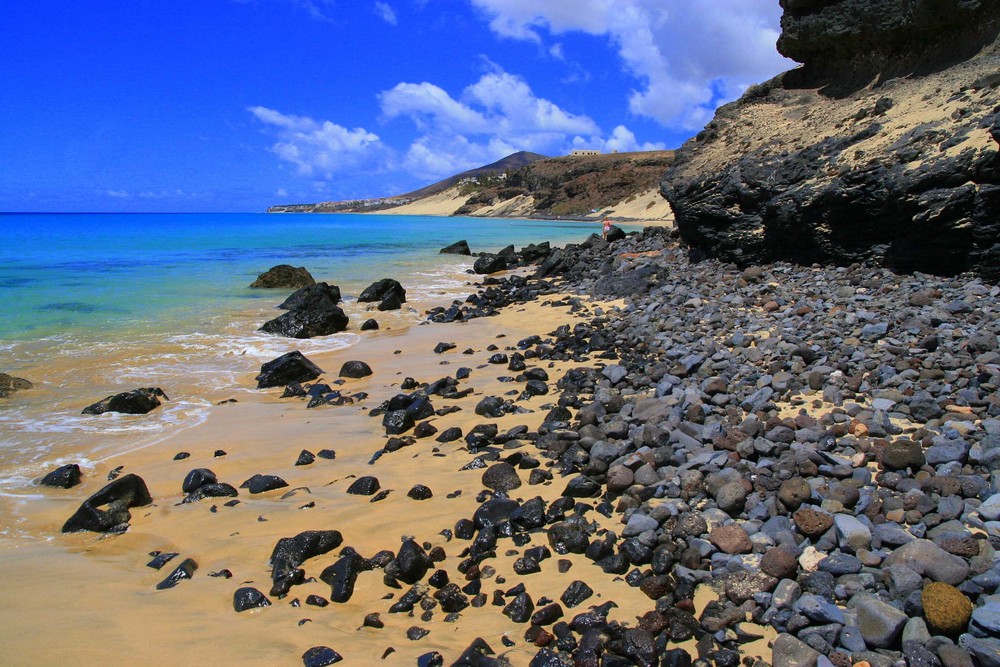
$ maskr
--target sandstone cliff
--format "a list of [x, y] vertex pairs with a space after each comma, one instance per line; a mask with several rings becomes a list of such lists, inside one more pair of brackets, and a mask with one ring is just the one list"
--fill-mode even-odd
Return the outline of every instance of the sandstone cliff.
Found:
[[803, 66], [749, 90], [741, 100], [721, 108], [703, 132], [680, 148], [660, 187], [673, 208], [682, 238], [711, 254], [743, 265], [783, 258], [798, 262], [869, 263], [942, 274], [974, 270], [995, 281], [1000, 278], [1000, 10], [1000, 0], [780, 0], [784, 11], [778, 49]]

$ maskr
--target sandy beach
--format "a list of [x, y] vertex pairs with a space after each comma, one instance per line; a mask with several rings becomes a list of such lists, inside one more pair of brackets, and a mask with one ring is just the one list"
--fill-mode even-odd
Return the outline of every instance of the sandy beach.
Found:
[[[605, 217], [610, 217], [615, 222], [648, 226], [673, 227], [673, 213], [668, 202], [661, 195], [657, 187], [643, 192], [634, 194], [625, 200], [582, 218], [592, 220], [598, 224]], [[383, 215], [412, 215], [445, 216], [453, 215], [469, 198], [467, 194], [463, 195], [460, 187], [456, 186], [411, 203], [379, 211]], [[526, 217], [534, 211], [534, 202], [530, 197], [521, 196], [499, 202], [491, 206], [485, 206], [475, 211], [470, 215], [485, 217]]]
[[[474, 458], [461, 441], [439, 444], [432, 436], [369, 463], [386, 442], [380, 419], [366, 413], [399, 392], [404, 377], [427, 383], [466, 367], [473, 371], [459, 386], [473, 392], [462, 400], [434, 400], [435, 407], [456, 406], [461, 411], [429, 420], [440, 430], [458, 426], [467, 434], [476, 423], [496, 423], [501, 432], [522, 424], [534, 431], [558, 397], [554, 393], [517, 401], [528, 413], [487, 420], [474, 414], [480, 398], [521, 391], [522, 385], [497, 379], [517, 375], [488, 362], [491, 344], [506, 351], [523, 337], [549, 332], [589, 312], [573, 314], [549, 300], [509, 308], [502, 316], [452, 324], [417, 326], [365, 334], [356, 346], [312, 358], [332, 382], [344, 361], [364, 360], [375, 372], [362, 380], [346, 380], [341, 390], [370, 396], [352, 405], [306, 408], [303, 399], [279, 399], [280, 389], [261, 391], [215, 407], [204, 424], [166, 437], [155, 446], [103, 461], [72, 490], [42, 488], [26, 507], [32, 538], [3, 542], [0, 569], [9, 601], [0, 610], [1, 642], [12, 664], [175, 664], [199, 661], [250, 664], [299, 664], [301, 654], [311, 646], [328, 645], [344, 655], [347, 665], [380, 659], [390, 650], [393, 664], [413, 664], [418, 656], [435, 650], [453, 659], [478, 636], [486, 639], [497, 652], [505, 651], [514, 664], [525, 664], [537, 649], [523, 640], [524, 625], [513, 623], [491, 604], [464, 610], [456, 622], [446, 622], [439, 609], [428, 622], [407, 614], [386, 613], [400, 593], [383, 586], [381, 571], [362, 573], [351, 601], [320, 608], [303, 604], [309, 594], [329, 598], [330, 587], [316, 579], [344, 547], [303, 564], [311, 582], [293, 588], [286, 599], [271, 599], [272, 607], [237, 614], [232, 608], [233, 592], [243, 586], [270, 587], [268, 558], [277, 540], [308, 530], [339, 530], [346, 545], [369, 557], [384, 549], [397, 551], [404, 535], [445, 551], [447, 558], [437, 565], [463, 586], [467, 583], [457, 568], [468, 543], [441, 534], [477, 510], [483, 470], [460, 470]], [[610, 616], [627, 622], [650, 608], [651, 601], [619, 579], [605, 575], [581, 555], [552, 555], [537, 574], [511, 578], [511, 567], [520, 551], [547, 544], [545, 532], [535, 532], [522, 548], [504, 539], [495, 559], [484, 561], [496, 570], [481, 582], [487, 596], [523, 580], [533, 598], [558, 599], [573, 580], [584, 579], [596, 591], [582, 608], [613, 599], [618, 606]], [[123, 535], [61, 534], [59, 528], [80, 502], [103, 486], [112, 468], [144, 478], [154, 504], [132, 510], [131, 528]], [[227, 507], [225, 497], [182, 505], [181, 481], [193, 468], [208, 468], [235, 487], [256, 473], [279, 475], [289, 487], [253, 496], [242, 489], [237, 506]], [[528, 470], [519, 471], [524, 484], [510, 496], [526, 500], [539, 495], [548, 503], [560, 497], [565, 479], [528, 486]], [[380, 501], [345, 493], [353, 479], [373, 474], [389, 494]], [[191, 580], [158, 592], [155, 585], [185, 558], [193, 558], [199, 567]], [[309, 466], [294, 466], [301, 450], [335, 449], [335, 460], [318, 458]], [[159, 572], [145, 566], [154, 551], [180, 553]], [[419, 502], [406, 496], [415, 483], [430, 487], [434, 497]], [[567, 363], [543, 363], [553, 384], [566, 371]], [[533, 452], [528, 441], [512, 441], [501, 455]], [[361, 628], [366, 614], [380, 612], [385, 629]], [[431, 632], [418, 641], [407, 640], [406, 631], [416, 625]], [[454, 342], [458, 348], [439, 355], [431, 352], [439, 342]], [[241, 388], [254, 386], [253, 373], [237, 379]], [[591, 512], [587, 516], [615, 528], [612, 521]], [[556, 563], [562, 558], [573, 565], [563, 574]], [[232, 579], [209, 576], [224, 569], [231, 571]], [[500, 643], [503, 636], [514, 642], [511, 649]], [[191, 456], [175, 461], [181, 451]]]

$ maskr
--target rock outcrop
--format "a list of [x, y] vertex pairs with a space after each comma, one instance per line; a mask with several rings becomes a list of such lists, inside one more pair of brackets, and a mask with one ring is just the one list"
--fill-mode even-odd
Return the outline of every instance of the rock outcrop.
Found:
[[346, 330], [350, 319], [337, 304], [341, 298], [339, 287], [322, 282], [317, 284], [301, 288], [278, 307], [288, 309], [285, 313], [264, 323], [259, 330], [264, 332], [293, 338], [302, 339], [328, 335]]
[[20, 390], [33, 388], [33, 383], [23, 378], [12, 376], [6, 373], [0, 373], [0, 398], [7, 398], [16, 392]]
[[108, 412], [115, 412], [125, 414], [146, 414], [161, 405], [160, 398], [170, 400], [160, 388], [151, 387], [137, 389], [107, 397], [83, 409], [82, 414], [89, 415], [98, 415]]
[[858, 262], [887, 266], [903, 272], [920, 271], [948, 275], [972, 270], [991, 280], [1000, 280], [1000, 45], [1000, 0], [899, 0], [890, 3], [865, 0], [783, 0], [782, 34], [777, 48], [804, 66], [748, 90], [741, 100], [722, 107], [703, 131], [680, 149], [660, 188], [670, 202], [683, 240], [713, 256], [745, 265], [783, 259], [805, 264], [819, 262], [846, 265]]
[[284, 264], [276, 266], [261, 274], [257, 278], [249, 287], [254, 288], [289, 288], [296, 289], [317, 284], [308, 270], [303, 267], [294, 267]]

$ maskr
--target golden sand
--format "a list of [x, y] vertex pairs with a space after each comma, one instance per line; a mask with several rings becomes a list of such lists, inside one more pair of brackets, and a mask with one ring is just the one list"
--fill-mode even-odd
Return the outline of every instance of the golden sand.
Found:
[[[398, 550], [403, 535], [446, 549], [447, 559], [439, 564], [460, 587], [466, 583], [457, 568], [467, 542], [439, 534], [475, 512], [482, 470], [459, 471], [473, 457], [460, 442], [440, 444], [429, 438], [368, 463], [386, 440], [380, 419], [365, 413], [396, 393], [405, 376], [429, 383], [466, 365], [474, 370], [459, 388], [474, 387], [474, 394], [456, 402], [433, 397], [435, 409], [456, 404], [463, 411], [431, 419], [440, 430], [494, 421], [502, 431], [521, 423], [535, 430], [557, 398], [554, 393], [518, 403], [534, 412], [493, 420], [475, 416], [474, 407], [482, 397], [521, 389], [517, 383], [502, 383], [496, 378], [511, 374], [505, 366], [487, 365], [490, 343], [502, 349], [533, 333], [544, 335], [562, 324], [573, 324], [573, 314], [543, 302], [509, 308], [502, 316], [458, 324], [418, 326], [365, 334], [356, 346], [312, 358], [332, 381], [345, 360], [364, 360], [374, 368], [374, 376], [345, 382], [344, 393], [369, 392], [370, 398], [357, 404], [307, 409], [300, 399], [279, 399], [280, 388], [241, 395], [238, 402], [214, 406], [205, 424], [169, 435], [156, 445], [104, 461], [73, 490], [38, 489], [42, 496], [23, 505], [22, 538], [0, 541], [0, 576], [7, 599], [0, 609], [0, 645], [7, 665], [120, 664], [170, 665], [183, 663], [300, 664], [303, 651], [322, 644], [341, 652], [347, 665], [380, 659], [392, 648], [387, 664], [414, 664], [417, 656], [436, 649], [451, 661], [478, 636], [516, 664], [526, 664], [537, 650], [522, 639], [526, 625], [513, 624], [492, 605], [464, 610], [456, 623], [446, 623], [439, 608], [428, 623], [416, 616], [388, 614], [388, 608], [406, 589], [394, 591], [383, 585], [381, 570], [361, 574], [351, 601], [320, 608], [303, 604], [308, 595], [330, 596], [329, 586], [317, 580], [294, 588], [286, 599], [272, 599], [272, 607], [237, 614], [231, 605], [235, 589], [252, 585], [267, 594], [271, 584], [267, 561], [277, 540], [308, 530], [340, 530], [347, 545], [368, 558], [383, 549]], [[610, 617], [629, 624], [654, 605], [639, 590], [605, 574], [582, 556], [552, 554], [538, 574], [511, 577], [513, 560], [526, 548], [547, 543], [545, 533], [535, 533], [522, 549], [501, 538], [496, 558], [485, 561], [497, 574], [482, 583], [487, 596], [523, 581], [536, 604], [543, 595], [555, 601], [574, 579], [585, 579], [597, 594], [567, 616], [610, 599], [619, 604]], [[60, 534], [60, 527], [84, 499], [105, 485], [108, 471], [119, 466], [145, 479], [155, 504], [132, 510], [131, 528], [123, 535]], [[190, 469], [208, 467], [224, 482], [237, 486], [255, 473], [279, 475], [290, 487], [254, 496], [241, 489], [238, 506], [225, 507], [226, 497], [182, 505], [181, 482]], [[344, 493], [355, 477], [374, 474], [390, 495], [380, 502]], [[510, 495], [525, 500], [540, 495], [549, 502], [561, 495], [566, 479], [528, 487], [526, 471], [520, 472], [525, 484]], [[185, 557], [199, 563], [193, 578], [167, 590], [154, 589]], [[336, 460], [317, 459], [311, 466], [293, 466], [301, 450], [335, 449]], [[337, 559], [340, 548], [303, 564], [308, 577], [316, 577]], [[158, 572], [145, 566], [152, 551], [177, 551], [180, 555]], [[432, 488], [434, 498], [416, 502], [405, 494], [417, 482]], [[361, 628], [365, 614], [380, 612], [385, 629]], [[570, 365], [543, 363], [553, 384]], [[416, 625], [431, 632], [420, 641], [408, 641], [405, 631]], [[431, 351], [439, 341], [455, 342], [458, 348], [438, 356]], [[574, 562], [567, 574], [557, 572], [560, 557]], [[253, 373], [247, 373], [235, 386], [253, 387]], [[207, 576], [224, 568], [234, 573], [231, 579]], [[500, 641], [505, 635], [517, 645], [509, 650]], [[622, 527], [591, 512], [617, 532]], [[173, 460], [181, 450], [191, 458]]]

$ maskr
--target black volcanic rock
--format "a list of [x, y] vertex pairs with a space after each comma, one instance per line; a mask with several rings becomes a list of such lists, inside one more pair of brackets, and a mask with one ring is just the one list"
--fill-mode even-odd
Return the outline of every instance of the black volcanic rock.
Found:
[[183, 561], [163, 580], [156, 585], [156, 590], [163, 590], [171, 588], [175, 586], [184, 579], [188, 579], [192, 578], [194, 573], [197, 569], [197, 562], [190, 558], [188, 558]]
[[319, 579], [331, 586], [331, 602], [345, 603], [352, 597], [357, 578], [361, 572], [372, 570], [372, 564], [366, 559], [357, 554], [353, 549], [348, 547], [344, 551], [343, 555], [332, 565], [323, 570]]
[[473, 267], [473, 271], [478, 274], [490, 274], [505, 270], [509, 267], [506, 259], [503, 255], [483, 254], [476, 260]]
[[106, 398], [85, 408], [81, 413], [88, 415], [98, 415], [107, 412], [114, 412], [126, 414], [146, 414], [162, 404], [160, 398], [170, 400], [160, 388], [140, 388], [134, 390], [117, 394]]
[[330, 286], [325, 282], [299, 289], [278, 307], [288, 310], [281, 315], [263, 324], [259, 330], [268, 333], [301, 339], [332, 334], [344, 331], [348, 326], [349, 318], [337, 304], [341, 298], [340, 289], [335, 286]]
[[392, 296], [396, 297], [399, 303], [406, 303], [406, 292], [399, 282], [393, 279], [385, 278], [374, 283], [366, 288], [356, 300], [361, 303], [370, 302], [383, 302], [388, 298]]
[[207, 484], [213, 484], [217, 482], [217, 477], [215, 473], [209, 469], [205, 468], [198, 468], [190, 471], [186, 476], [182, 484], [182, 492], [186, 493], [190, 493]]
[[325, 282], [320, 282], [298, 289], [276, 307], [283, 310], [294, 310], [305, 307], [309, 307], [311, 303], [320, 300], [328, 300], [334, 304], [338, 304], [342, 299], [341, 292], [338, 286], [329, 284]]
[[280, 477], [273, 475], [269, 475], [255, 474], [242, 483], [239, 487], [248, 489], [251, 494], [257, 494], [281, 488], [287, 487], [288, 483]]
[[80, 483], [81, 472], [78, 464], [66, 464], [48, 473], [41, 479], [40, 484], [47, 486], [68, 489]]
[[285, 264], [274, 266], [264, 273], [259, 274], [257, 278], [249, 287], [254, 288], [288, 288], [295, 289], [316, 284], [315, 281], [309, 272], [303, 267], [295, 267]]
[[119, 531], [126, 529], [131, 516], [128, 508], [145, 506], [153, 502], [143, 479], [135, 474], [127, 474], [112, 481], [85, 501], [73, 516], [64, 523], [62, 532], [74, 532], [87, 530], [97, 532]]
[[251, 587], [243, 587], [234, 592], [233, 607], [236, 612], [241, 612], [252, 609], [270, 606], [271, 602], [265, 595], [255, 588]]
[[257, 388], [261, 389], [288, 385], [293, 382], [306, 382], [317, 378], [324, 372], [300, 352], [296, 350], [285, 354], [273, 360], [262, 365], [259, 375], [255, 378], [258, 383]]
[[286, 592], [288, 588], [281, 585], [292, 577], [297, 568], [310, 558], [325, 554], [341, 545], [343, 540], [341, 532], [334, 530], [324, 531], [305, 531], [293, 537], [281, 538], [274, 547], [270, 559], [270, 563], [272, 567], [272, 581], [279, 592], [272, 591], [273, 595], [283, 594], [282, 589]]
[[467, 240], [461, 240], [443, 248], [438, 252], [441, 254], [456, 254], [468, 256], [472, 254], [469, 246]]
[[372, 375], [372, 369], [368, 364], [362, 361], [354, 361], [346, 361], [342, 366], [338, 375], [339, 377], [343, 377], [357, 379]]
[[814, 1], [780, 0], [783, 11], [777, 49], [784, 55], [805, 65], [794, 75], [810, 82], [829, 82], [840, 87], [844, 84], [865, 85], [877, 74], [884, 78], [928, 72], [970, 57], [995, 39], [1000, 28], [1000, 2], [989, 0], [970, 2], [962, 0], [898, 0], [891, 2], [868, 0], [840, 0]]

